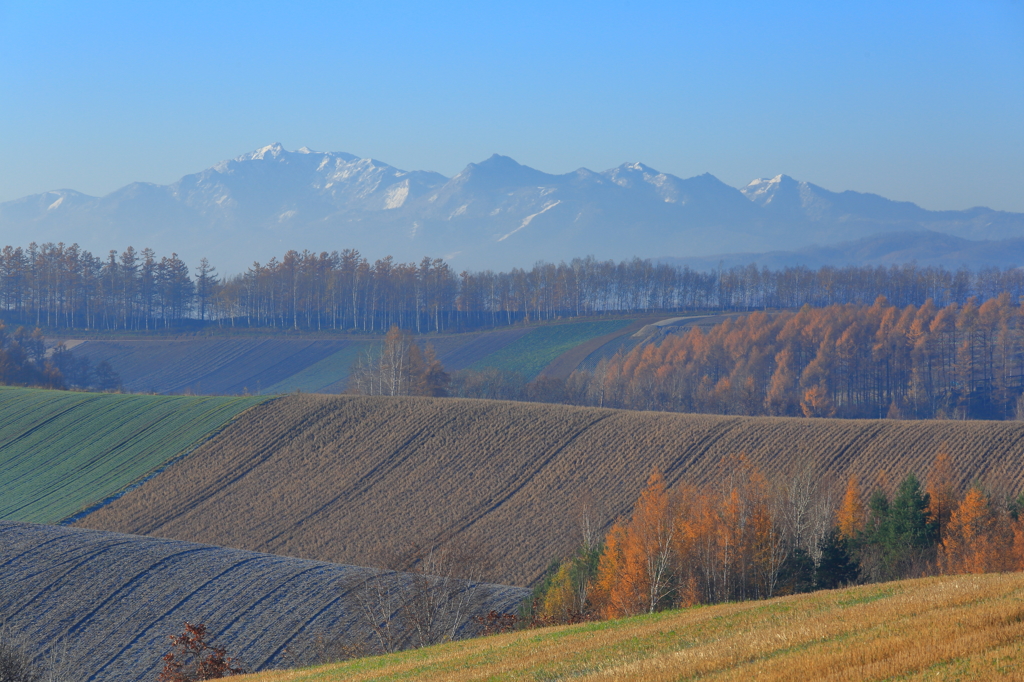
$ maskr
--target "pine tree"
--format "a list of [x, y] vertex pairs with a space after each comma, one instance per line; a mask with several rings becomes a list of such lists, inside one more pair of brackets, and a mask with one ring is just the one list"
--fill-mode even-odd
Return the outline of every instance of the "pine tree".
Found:
[[834, 528], [823, 540], [821, 558], [814, 572], [814, 583], [816, 589], [832, 589], [855, 582], [859, 576], [859, 568], [850, 554], [847, 541], [838, 529]]

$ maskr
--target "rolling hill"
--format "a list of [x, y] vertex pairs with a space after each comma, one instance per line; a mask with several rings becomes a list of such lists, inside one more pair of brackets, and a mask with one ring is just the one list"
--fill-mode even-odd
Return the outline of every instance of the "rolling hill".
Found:
[[604, 526], [630, 510], [653, 467], [660, 467], [670, 482], [712, 483], [729, 472], [720, 468], [724, 456], [742, 452], [774, 481], [804, 469], [838, 482], [855, 473], [869, 486], [884, 469], [892, 482], [912, 471], [925, 476], [941, 449], [949, 453], [961, 486], [977, 480], [998, 494], [1024, 491], [1024, 422], [854, 420], [738, 417], [645, 412], [480, 400], [291, 395], [255, 407], [185, 458], [130, 493], [78, 521], [81, 527], [157, 536], [340, 563], [369, 564], [385, 550], [397, 551], [439, 538], [474, 546], [504, 567], [495, 581], [527, 585], [540, 576], [549, 560], [572, 549], [584, 503]]
[[191, 449], [250, 407], [262, 402], [263, 398], [133, 396], [0, 387], [0, 519], [49, 523], [57, 523], [124, 490]]
[[[211, 641], [228, 649], [249, 671], [282, 666], [303, 658], [319, 638], [342, 638], [355, 646], [371, 637], [360, 616], [359, 594], [375, 570], [157, 539], [49, 526], [0, 521], [0, 617], [41, 650], [63, 640], [75, 665], [75, 678], [97, 682], [154, 681], [161, 667], [161, 658], [169, 649], [168, 636], [181, 633], [183, 621], [207, 624]], [[513, 610], [527, 593], [520, 588], [481, 584], [473, 589], [471, 614]], [[398, 581], [408, 581], [408, 575], [387, 574]]]
[[[379, 335], [290, 338], [281, 333], [234, 335], [229, 332], [202, 336], [166, 338], [63, 339], [77, 356], [88, 357], [92, 363], [107, 361], [120, 376], [126, 390], [133, 392], [210, 395], [277, 394], [298, 391], [310, 393], [343, 393], [353, 362], [362, 354], [373, 351], [382, 342]], [[572, 361], [574, 348], [597, 341], [599, 346], [624, 334], [636, 320], [615, 318], [598, 320], [588, 319], [456, 334], [417, 336], [420, 344], [432, 343], [440, 360], [449, 371], [493, 368], [520, 373], [532, 380], [562, 356], [569, 356], [570, 372], [583, 358]]]
[[432, 679], [459, 682], [474, 680], [642, 680], [652, 682], [687, 679], [748, 681], [833, 680], [1018, 680], [1024, 660], [1023, 575], [1018, 573], [942, 577], [864, 586], [751, 602], [743, 602], [670, 611], [620, 620], [512, 633], [304, 670], [272, 671], [240, 678], [249, 682], [359, 682]]

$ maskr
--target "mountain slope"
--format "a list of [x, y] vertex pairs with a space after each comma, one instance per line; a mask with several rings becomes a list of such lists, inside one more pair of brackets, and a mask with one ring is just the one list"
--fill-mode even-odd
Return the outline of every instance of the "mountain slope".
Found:
[[471, 164], [451, 179], [429, 171], [403, 171], [382, 162], [339, 152], [287, 151], [276, 143], [163, 186], [137, 182], [98, 199], [63, 189], [0, 204], [0, 239], [11, 244], [73, 241], [99, 255], [111, 248], [151, 246], [164, 256], [176, 251], [194, 266], [204, 255], [225, 274], [241, 272], [255, 260], [265, 262], [291, 248], [329, 251], [355, 247], [374, 260], [389, 254], [402, 261], [417, 261], [425, 255], [450, 259], [460, 269], [528, 267], [539, 259], [554, 261], [592, 254], [600, 258], [695, 256], [734, 251], [738, 242], [748, 250], [769, 251], [856, 239], [881, 232], [928, 229], [972, 239], [1010, 239], [1024, 234], [1024, 215], [979, 208], [931, 213], [912, 204], [854, 192], [835, 193], [785, 176], [755, 181], [740, 192], [707, 174], [684, 180], [633, 162], [599, 173], [584, 168], [561, 175], [546, 174], [499, 155]]
[[751, 264], [772, 269], [799, 266], [815, 269], [825, 266], [888, 266], [914, 262], [921, 266], [939, 266], [954, 270], [963, 266], [973, 269], [1019, 267], [1024, 265], [1024, 237], [995, 240], [973, 240], [933, 231], [906, 230], [880, 233], [859, 239], [825, 246], [815, 245], [792, 251], [726, 253], [703, 257], [673, 257], [658, 259], [663, 262], [708, 271], [721, 267], [745, 266]]

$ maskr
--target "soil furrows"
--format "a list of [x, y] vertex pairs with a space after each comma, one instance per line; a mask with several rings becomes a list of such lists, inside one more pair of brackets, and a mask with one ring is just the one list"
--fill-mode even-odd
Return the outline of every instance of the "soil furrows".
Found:
[[532, 331], [532, 327], [514, 328], [482, 333], [470, 340], [455, 347], [447, 348], [436, 346], [438, 358], [449, 371], [466, 369], [475, 363], [500, 350]]
[[[208, 624], [213, 639], [241, 658], [250, 670], [282, 666], [286, 646], [298, 654], [319, 635], [327, 638], [346, 637], [352, 645], [366, 641], [370, 634], [355, 620], [359, 609], [354, 592], [372, 573], [368, 569], [143, 537], [0, 521], [0, 565], [3, 571], [4, 590], [0, 591], [0, 613], [8, 617], [9, 623], [43, 649], [68, 632], [70, 653], [83, 680], [154, 680], [167, 646], [167, 635], [179, 633], [183, 620]], [[513, 609], [526, 594], [523, 589], [494, 585], [479, 586], [477, 611]]]
[[502, 581], [527, 584], [539, 576], [551, 558], [570, 552], [577, 539], [577, 526], [584, 504], [602, 527], [629, 511], [655, 466], [671, 480], [713, 485], [723, 475], [722, 458], [742, 454], [770, 479], [779, 482], [802, 469], [837, 485], [852, 473], [870, 488], [881, 468], [896, 482], [911, 470], [925, 478], [939, 450], [948, 451], [962, 486], [976, 480], [996, 491], [1020, 492], [1024, 487], [1024, 424], [1015, 422], [916, 422], [687, 415], [478, 400], [295, 395], [283, 397], [250, 411], [190, 455], [129, 494], [81, 520], [79, 526], [135, 532], [321, 560], [370, 564], [388, 550], [401, 551], [446, 535], [473, 546], [503, 567]]
[[245, 389], [255, 393], [258, 387], [271, 386], [336, 353], [351, 343], [344, 341], [291, 342], [265, 341], [245, 356], [199, 380], [210, 385], [205, 391], [209, 393], [234, 394], [242, 393]]

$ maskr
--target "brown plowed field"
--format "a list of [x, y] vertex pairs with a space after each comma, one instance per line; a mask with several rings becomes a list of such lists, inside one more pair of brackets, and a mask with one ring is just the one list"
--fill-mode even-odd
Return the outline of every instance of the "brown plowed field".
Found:
[[774, 481], [782, 481], [796, 469], [811, 465], [820, 475], [842, 480], [851, 471], [872, 482], [881, 467], [895, 480], [912, 470], [924, 476], [944, 444], [963, 484], [976, 479], [994, 489], [1020, 491], [1024, 486], [1024, 422], [926, 422], [735, 417], [657, 413], [477, 400], [291, 395], [251, 409], [191, 455], [136, 490], [80, 521], [78, 526], [151, 535], [334, 562], [367, 564], [387, 549], [401, 549], [447, 530], [461, 541], [476, 543], [507, 570], [496, 578], [523, 585], [539, 577], [550, 558], [567, 552], [575, 542], [579, 504], [589, 497], [603, 524], [628, 511], [655, 465], [670, 479], [706, 483], [720, 475], [722, 456], [743, 452]]

